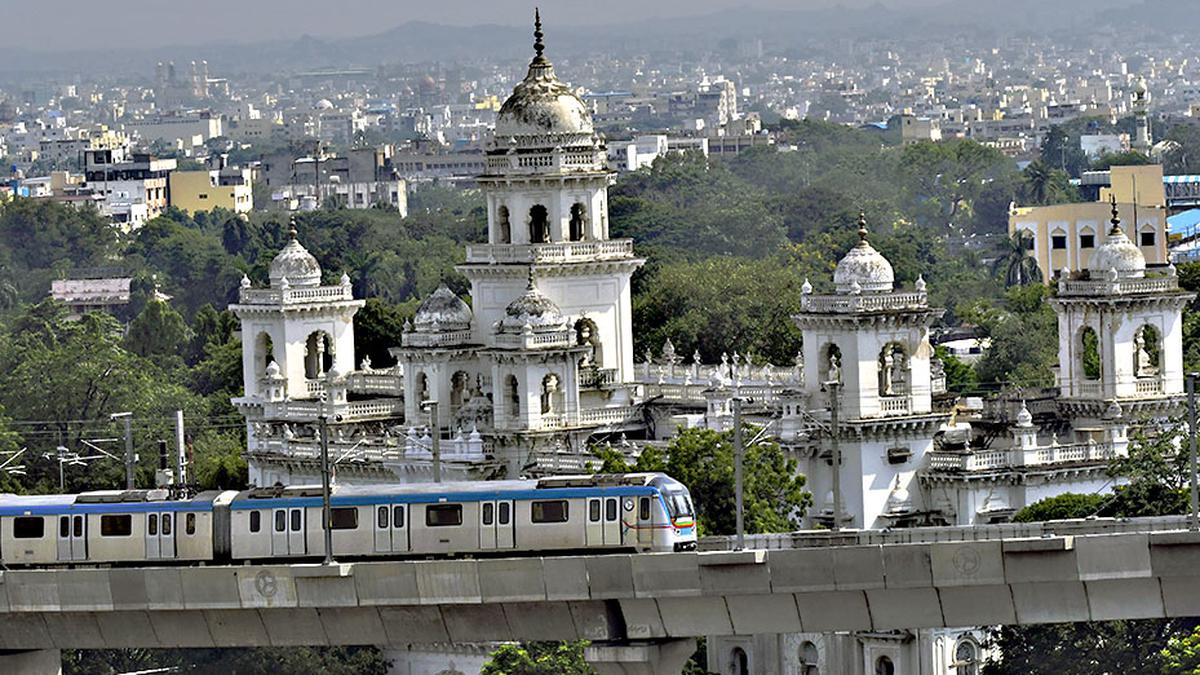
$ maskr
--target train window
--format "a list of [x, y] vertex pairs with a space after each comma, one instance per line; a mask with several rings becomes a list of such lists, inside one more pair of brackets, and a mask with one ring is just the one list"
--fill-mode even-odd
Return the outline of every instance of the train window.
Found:
[[377, 528], [382, 529], [388, 528], [389, 524], [389, 510], [387, 506], [381, 506], [377, 508]]
[[83, 537], [84, 517], [82, 516], [78, 516], [74, 516], [73, 537]]
[[403, 528], [405, 521], [405, 514], [403, 506], [395, 506], [392, 513], [393, 527], [396, 528]]
[[499, 504], [498, 515], [498, 521], [500, 525], [508, 525], [510, 522], [510, 517], [511, 505], [507, 502], [503, 502]]
[[599, 500], [591, 500], [589, 503], [589, 522], [600, 522], [601, 506]]
[[62, 538], [66, 538], [70, 536], [70, 525], [68, 516], [61, 516], [59, 526], [59, 536]]
[[147, 521], [147, 530], [149, 535], [158, 535], [158, 518], [157, 514], [149, 514]]
[[461, 504], [437, 504], [426, 506], [426, 524], [431, 527], [450, 526], [461, 526], [463, 521]]
[[187, 513], [185, 519], [185, 531], [187, 535], [194, 535], [196, 530], [196, 514], [192, 513]]
[[44, 518], [40, 517], [18, 517], [14, 518], [13, 527], [13, 537], [17, 539], [36, 539], [44, 537]]
[[494, 517], [495, 505], [490, 503], [486, 503], [482, 505], [482, 524], [486, 526], [490, 526], [494, 524]]
[[[352, 530], [358, 528], [358, 509], [355, 507], [346, 507], [342, 508], [332, 508], [330, 512], [331, 525], [331, 529], [336, 530]], [[299, 511], [295, 511], [293, 517], [294, 521], [298, 520]]]
[[108, 537], [129, 536], [132, 532], [132, 517], [129, 515], [102, 515], [100, 521], [101, 536]]
[[612, 522], [616, 521], [618, 516], [617, 499], [613, 498], [606, 499], [605, 510], [605, 520], [608, 522]]
[[275, 532], [286, 532], [287, 517], [285, 511], [280, 510], [275, 512], [274, 520], [275, 520], [274, 526]]
[[650, 520], [650, 499], [647, 497], [641, 497], [639, 505], [639, 520]]
[[534, 501], [531, 505], [531, 519], [533, 523], [556, 523], [567, 522], [569, 518], [568, 502], [565, 500], [548, 500], [544, 501]]
[[161, 524], [161, 531], [163, 535], [172, 535], [172, 514], [163, 514]]
[[302, 511], [299, 509], [292, 509], [290, 518], [291, 522], [291, 531], [296, 532], [301, 530]]
[[251, 533], [258, 533], [261, 529], [261, 513], [256, 510], [250, 512], [249, 521], [249, 528]]

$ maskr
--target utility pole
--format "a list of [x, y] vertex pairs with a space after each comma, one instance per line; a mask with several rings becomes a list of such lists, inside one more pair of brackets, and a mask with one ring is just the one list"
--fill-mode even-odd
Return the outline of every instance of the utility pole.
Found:
[[831, 528], [835, 531], [840, 530], [842, 515], [842, 490], [840, 472], [841, 474], [841, 456], [839, 444], [839, 413], [840, 399], [837, 393], [841, 383], [835, 380], [826, 383], [827, 388], [830, 395], [830, 438], [833, 490], [833, 524]]
[[67, 447], [61, 446], [57, 446], [57, 456], [59, 472], [60, 486], [60, 494], [65, 493], [64, 458], [68, 451]]
[[1186, 379], [1189, 423], [1189, 445], [1190, 521], [1189, 526], [1192, 531], [1200, 530], [1200, 497], [1197, 492], [1200, 488], [1197, 484], [1197, 419], [1196, 396], [1195, 388], [1197, 373], [1189, 373]]
[[131, 426], [132, 412], [123, 412], [110, 415], [110, 419], [121, 419], [124, 427], [125, 455], [126, 489], [131, 490], [135, 489], [135, 466], [136, 458], [134, 452]]
[[181, 486], [187, 485], [187, 467], [184, 428], [184, 419], [182, 410], [177, 410], [175, 414], [176, 438], [176, 449], [177, 453], [176, 462], [177, 466], [176, 479], [177, 484]]
[[330, 472], [328, 439], [328, 420], [325, 397], [322, 393], [320, 413], [318, 419], [321, 461], [322, 493], [322, 513], [324, 544], [324, 565], [333, 565], [332, 525], [331, 506]]
[[440, 429], [439, 406], [438, 401], [431, 400], [423, 402], [423, 406], [428, 408], [430, 416], [432, 467], [433, 480], [436, 484], [442, 482], [441, 473], [440, 440]]
[[734, 419], [734, 457], [736, 520], [737, 550], [744, 550], [744, 496], [743, 473], [744, 448], [742, 424], [742, 399], [736, 396], [732, 399]]

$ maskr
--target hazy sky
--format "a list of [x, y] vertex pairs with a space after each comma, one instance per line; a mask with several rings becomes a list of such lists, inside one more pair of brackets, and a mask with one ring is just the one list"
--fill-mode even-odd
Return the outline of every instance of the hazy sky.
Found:
[[[79, 0], [64, 0], [51, 4], [25, 1], [3, 2], [4, 37], [0, 46], [42, 50], [155, 47], [171, 44], [189, 45], [223, 41], [240, 42], [294, 38], [306, 33], [328, 38], [376, 33], [411, 20], [461, 25], [496, 23], [513, 25], [529, 22], [535, 4], [540, 4], [546, 24], [620, 23], [639, 18], [695, 15], [740, 6], [794, 9], [835, 4], [835, 0], [446, 0], [427, 1], [399, 0], [106, 0], [101, 4]], [[938, 0], [881, 0], [888, 6], [932, 4]], [[859, 5], [879, 0], [836, 0], [837, 5]]]

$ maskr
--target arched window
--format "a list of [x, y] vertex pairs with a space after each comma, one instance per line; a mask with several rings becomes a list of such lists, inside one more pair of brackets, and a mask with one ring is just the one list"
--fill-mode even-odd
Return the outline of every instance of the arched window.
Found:
[[536, 244], [549, 242], [549, 231], [548, 212], [545, 206], [536, 203], [529, 211], [529, 237], [530, 243]]
[[799, 675], [819, 675], [819, 654], [816, 645], [809, 641], [805, 641], [801, 646], [799, 652]]
[[578, 202], [573, 204], [570, 210], [569, 233], [569, 241], [580, 241], [585, 238], [586, 216], [586, 208], [584, 204]]
[[1161, 335], [1158, 329], [1154, 326], [1147, 324], [1138, 328], [1134, 336], [1133, 364], [1135, 375], [1140, 378], [1149, 378], [1156, 377], [1160, 374], [1161, 344]]
[[897, 343], [889, 343], [881, 350], [877, 364], [879, 377], [879, 395], [884, 396], [902, 396], [909, 394], [909, 384], [908, 359], [903, 346]]
[[822, 371], [818, 374], [822, 382], [833, 381], [842, 382], [842, 355], [839, 347], [835, 344], [829, 343], [822, 351], [821, 357]]
[[497, 215], [497, 231], [498, 243], [503, 244], [507, 244], [511, 243], [511, 228], [509, 211], [506, 206], [502, 205], [498, 208]]
[[880, 656], [876, 661], [874, 671], [875, 675], [895, 675], [895, 667], [893, 661], [887, 656]]
[[730, 666], [729, 671], [730, 675], [749, 675], [748, 660], [748, 656], [744, 650], [739, 647], [735, 647], [730, 654]]
[[464, 371], [456, 371], [451, 378], [451, 382], [450, 403], [452, 410], [457, 410], [465, 402], [470, 383], [470, 376]]
[[254, 365], [256, 377], [260, 379], [265, 376], [267, 367], [271, 362], [275, 360], [272, 340], [269, 334], [265, 332], [260, 332], [255, 341], [255, 356]]
[[514, 418], [520, 415], [521, 401], [518, 379], [515, 376], [510, 374], [505, 379], [505, 394], [510, 407], [509, 412], [509, 416]]
[[305, 372], [307, 379], [316, 379], [324, 376], [332, 366], [333, 360], [333, 344], [328, 334], [323, 331], [315, 331], [309, 335], [306, 341]]
[[597, 326], [593, 320], [585, 317], [577, 320], [574, 326], [577, 346], [588, 346], [592, 348], [591, 354], [585, 354], [583, 365], [594, 365], [598, 367], [603, 363], [602, 346], [598, 334]]
[[542, 382], [541, 403], [541, 411], [542, 415], [553, 414], [558, 411], [559, 406], [557, 400], [560, 395], [560, 381], [558, 375], [551, 373], [544, 377]]
[[954, 660], [954, 665], [955, 675], [978, 675], [979, 670], [978, 655], [978, 648], [974, 642], [969, 640], [962, 640], [957, 645], [955, 649]]
[[1099, 341], [1096, 331], [1090, 326], [1084, 328], [1080, 333], [1080, 348], [1081, 372], [1086, 380], [1098, 380], [1101, 376], [1101, 361], [1099, 351]]

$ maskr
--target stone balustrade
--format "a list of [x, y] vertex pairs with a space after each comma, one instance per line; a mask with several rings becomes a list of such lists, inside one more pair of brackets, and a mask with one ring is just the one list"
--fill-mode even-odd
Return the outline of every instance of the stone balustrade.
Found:
[[1159, 276], [1136, 279], [1101, 279], [1077, 280], [1063, 279], [1058, 282], [1058, 295], [1064, 297], [1093, 297], [1111, 295], [1127, 295], [1161, 293], [1179, 291], [1178, 278], [1174, 276]]
[[283, 289], [275, 288], [242, 288], [239, 292], [239, 303], [248, 305], [279, 304], [285, 305], [329, 302], [354, 300], [351, 285], [340, 286], [299, 287]]
[[908, 293], [888, 293], [849, 295], [818, 295], [806, 294], [801, 297], [801, 311], [811, 313], [857, 313], [920, 309], [928, 307], [928, 298], [926, 292], [910, 292]]
[[961, 453], [944, 451], [928, 452], [929, 469], [933, 471], [962, 472], [991, 471], [1026, 466], [1044, 466], [1087, 462], [1106, 463], [1120, 454], [1112, 443], [1075, 443], [1040, 447], [1025, 451], [1018, 448]]
[[561, 263], [627, 259], [633, 257], [633, 239], [609, 239], [611, 240], [530, 244], [468, 244], [466, 257], [468, 263]]

